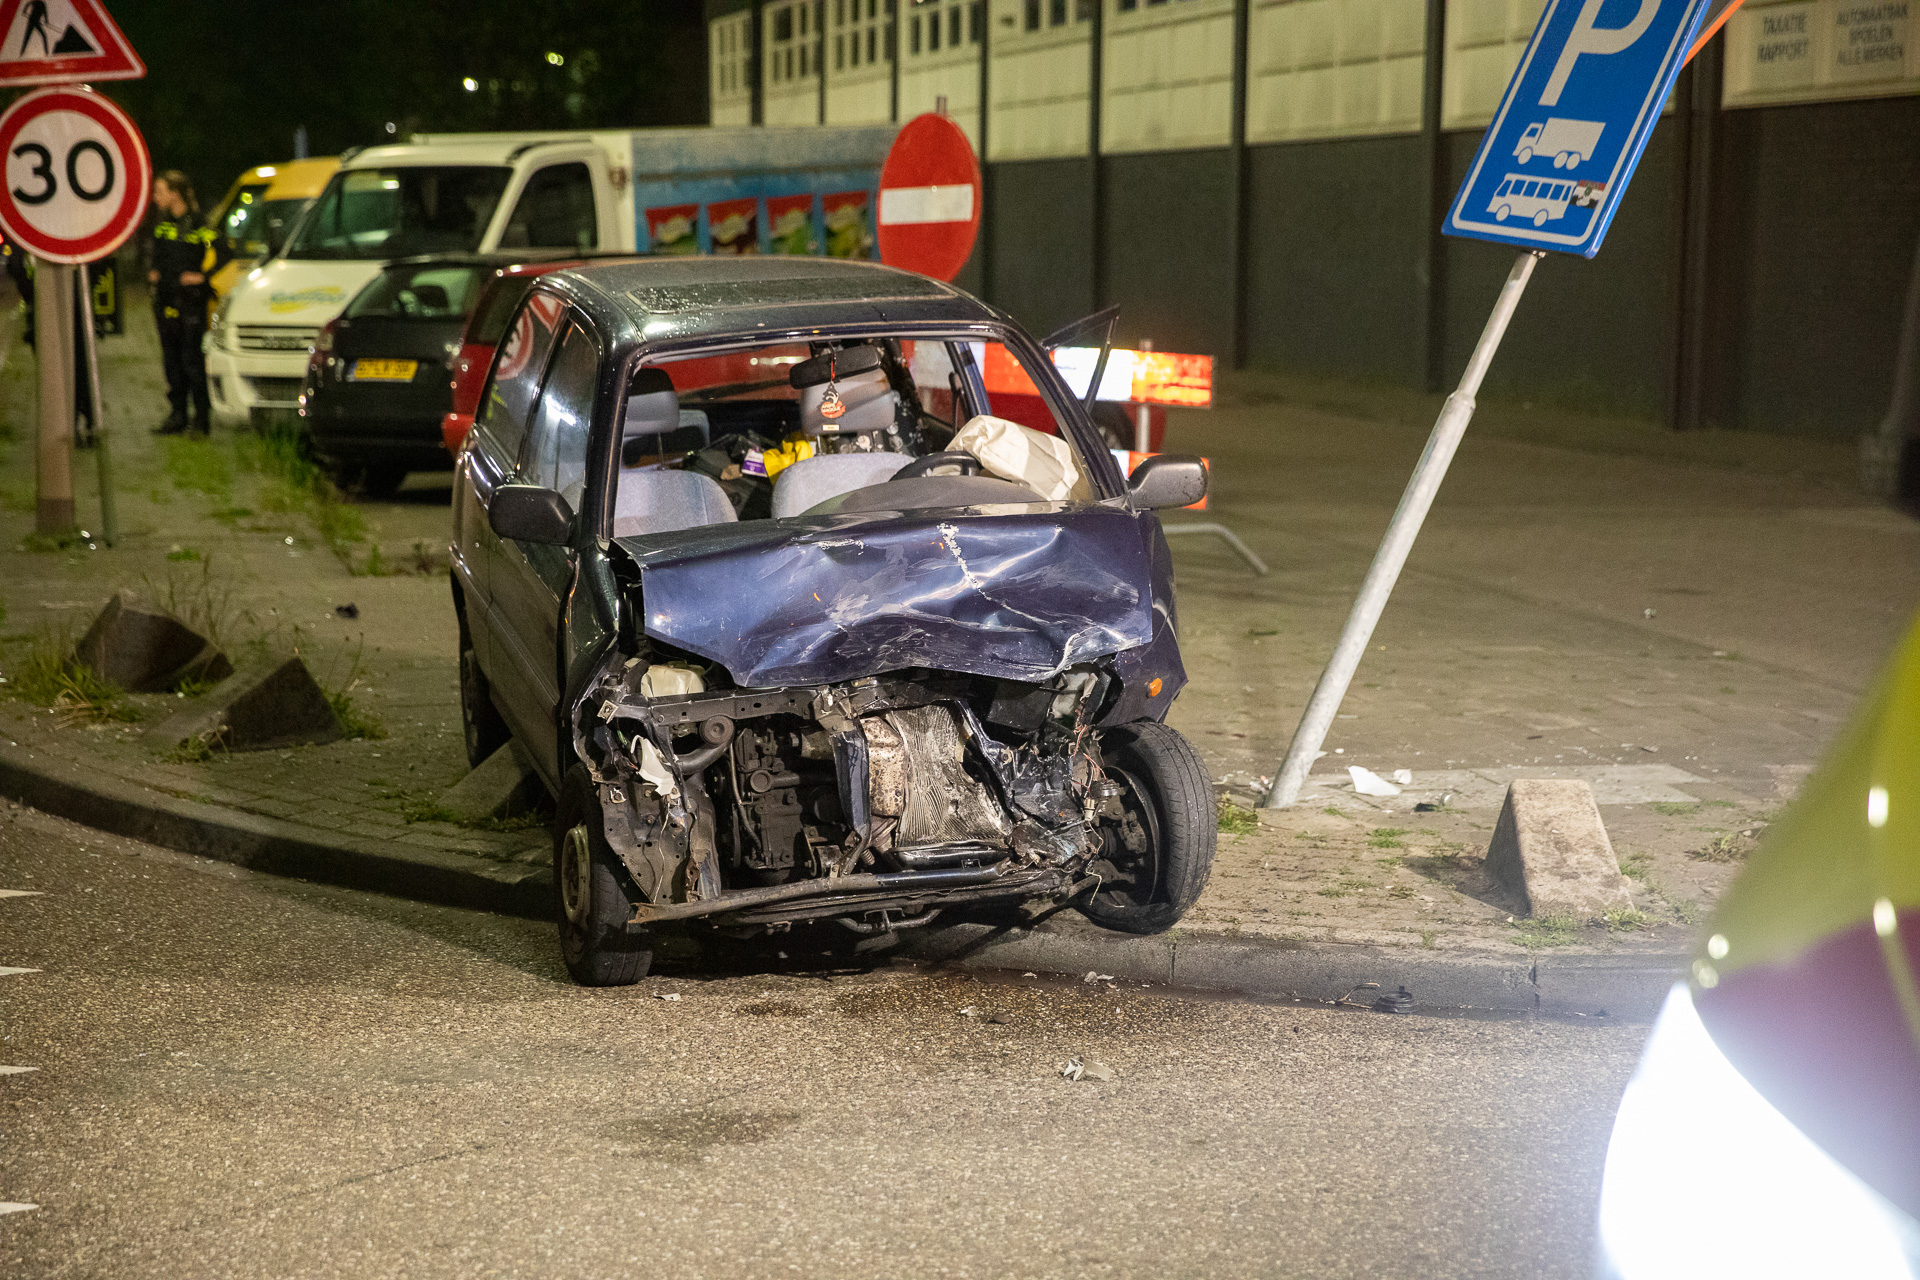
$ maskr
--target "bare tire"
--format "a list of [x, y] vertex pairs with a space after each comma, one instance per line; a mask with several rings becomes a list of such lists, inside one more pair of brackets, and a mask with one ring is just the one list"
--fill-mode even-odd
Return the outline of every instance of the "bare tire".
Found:
[[477, 662], [466, 620], [463, 614], [460, 619], [459, 680], [464, 743], [470, 766], [477, 767], [508, 742], [511, 733], [491, 699], [489, 682]]
[[647, 975], [653, 953], [647, 935], [628, 930], [635, 899], [629, 896], [628, 877], [605, 840], [597, 791], [584, 770], [576, 765], [562, 786], [555, 829], [554, 871], [562, 956], [570, 975], [580, 985], [598, 987], [630, 985]]
[[1093, 923], [1122, 932], [1149, 934], [1169, 930], [1196, 901], [1208, 878], [1217, 839], [1217, 813], [1209, 776], [1196, 750], [1180, 733], [1159, 723], [1143, 722], [1108, 731], [1102, 738], [1102, 754], [1109, 777], [1124, 789], [1118, 799], [1123, 818], [1102, 818], [1097, 829], [1104, 848], [1092, 866], [1103, 882], [1080, 909]]

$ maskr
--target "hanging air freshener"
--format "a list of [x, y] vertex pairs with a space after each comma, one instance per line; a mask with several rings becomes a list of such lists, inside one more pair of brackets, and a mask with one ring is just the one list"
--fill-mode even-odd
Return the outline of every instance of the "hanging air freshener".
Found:
[[837, 390], [836, 381], [835, 356], [829, 355], [829, 378], [819, 408], [820, 416], [830, 421], [837, 419], [845, 414], [847, 407]]

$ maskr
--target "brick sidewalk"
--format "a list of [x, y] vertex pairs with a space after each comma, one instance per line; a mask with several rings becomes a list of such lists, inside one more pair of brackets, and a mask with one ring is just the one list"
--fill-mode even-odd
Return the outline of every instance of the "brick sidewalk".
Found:
[[[1561, 414], [1543, 426], [1496, 406], [1462, 452], [1328, 744], [1309, 802], [1222, 837], [1214, 881], [1182, 929], [1313, 943], [1366, 943], [1448, 953], [1673, 952], [1734, 871], [1750, 839], [1814, 761], [1920, 595], [1920, 526], [1867, 505], [1838, 484], [1840, 460], [1808, 445], [1793, 463], [1775, 439], [1681, 438]], [[445, 584], [445, 477], [417, 477], [396, 501], [320, 511], [290, 493], [247, 440], [159, 441], [147, 432], [164, 410], [150, 319], [134, 306], [130, 336], [101, 344], [123, 534], [113, 550], [25, 550], [32, 514], [33, 359], [5, 333], [0, 402], [0, 671], [18, 664], [38, 637], [79, 633], [111, 592], [127, 586], [219, 615], [230, 648], [299, 649], [318, 678], [383, 725], [387, 737], [184, 763], [142, 736], [177, 700], [134, 696], [137, 723], [74, 728], [17, 701], [0, 701], [0, 734], [31, 749], [156, 791], [396, 846], [537, 866], [548, 857], [544, 832], [479, 830], [433, 820], [433, 799], [465, 773], [458, 718], [454, 622]], [[1175, 416], [1168, 447], [1202, 450], [1215, 460], [1217, 509], [1275, 568], [1256, 580], [1224, 550], [1188, 539], [1176, 543], [1183, 643], [1192, 682], [1172, 718], [1199, 745], [1224, 793], [1246, 804], [1278, 761], [1427, 428], [1424, 400], [1344, 391], [1331, 406], [1266, 379], [1242, 379], [1235, 405]], [[1591, 778], [1643, 914], [1605, 924], [1512, 922], [1479, 868], [1505, 779], [1576, 772]], [[1358, 798], [1345, 783], [1345, 764], [1414, 771], [1416, 787], [1395, 801]], [[98, 511], [91, 455], [75, 455], [85, 521]], [[395, 575], [365, 576], [375, 547]], [[1438, 812], [1413, 812], [1412, 802], [1452, 795]]]

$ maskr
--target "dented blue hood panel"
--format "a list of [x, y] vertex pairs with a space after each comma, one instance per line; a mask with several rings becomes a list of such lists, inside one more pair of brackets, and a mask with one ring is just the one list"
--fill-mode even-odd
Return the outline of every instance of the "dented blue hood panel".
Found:
[[1132, 512], [1109, 507], [1058, 508], [1007, 506], [951, 511], [825, 516], [803, 521], [755, 521], [620, 542], [640, 568], [646, 634], [722, 664], [741, 686], [766, 687], [839, 681], [917, 666], [1022, 681], [1041, 681], [1073, 664], [1149, 643], [1153, 624], [1149, 531]]

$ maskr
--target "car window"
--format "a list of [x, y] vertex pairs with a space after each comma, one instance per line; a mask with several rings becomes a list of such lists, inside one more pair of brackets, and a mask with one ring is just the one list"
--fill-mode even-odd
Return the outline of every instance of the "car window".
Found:
[[481, 301], [470, 331], [470, 342], [496, 347], [506, 332], [509, 320], [536, 277], [526, 276], [502, 275], [495, 282], [490, 292], [486, 293]]
[[600, 360], [598, 345], [592, 334], [576, 322], [570, 324], [549, 372], [522, 454], [521, 481], [554, 489], [577, 511], [585, 480], [587, 448]]
[[503, 248], [592, 248], [598, 240], [591, 175], [586, 163], [575, 162], [548, 166], [537, 171], [527, 183], [499, 240]]
[[499, 456], [510, 461], [518, 456], [526, 426], [563, 314], [564, 304], [550, 294], [535, 294], [529, 297], [510, 327], [476, 418], [476, 429], [494, 442]]
[[398, 166], [384, 169], [359, 169], [337, 173], [298, 228], [284, 256], [295, 260], [393, 258], [432, 252], [469, 252], [476, 249], [505, 189], [511, 170], [500, 166]]
[[428, 265], [390, 267], [368, 285], [349, 305], [348, 314], [351, 318], [383, 317], [414, 320], [443, 320], [464, 318], [484, 269], [479, 267]]

